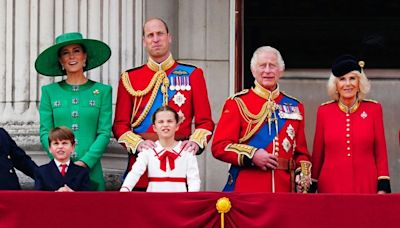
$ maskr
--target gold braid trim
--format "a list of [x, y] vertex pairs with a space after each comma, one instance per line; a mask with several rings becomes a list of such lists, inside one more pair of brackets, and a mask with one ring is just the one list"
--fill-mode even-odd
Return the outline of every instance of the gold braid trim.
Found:
[[128, 151], [134, 154], [136, 153], [137, 147], [139, 143], [143, 141], [143, 139], [138, 135], [130, 131], [126, 131], [118, 140], [118, 143], [124, 143]]
[[225, 151], [229, 151], [237, 153], [239, 155], [238, 158], [238, 162], [239, 166], [243, 166], [244, 164], [244, 156], [245, 156], [251, 159], [254, 155], [255, 151], [256, 153], [257, 148], [244, 144], [228, 144], [225, 149]]
[[[238, 106], [241, 115], [245, 120], [248, 124], [247, 128], [243, 137], [239, 139], [239, 143], [241, 143], [247, 140], [255, 134], [255, 133], [261, 126], [269, 115], [271, 111], [268, 107], [268, 102], [264, 103], [259, 113], [258, 114], [254, 114], [250, 112], [245, 104], [242, 99], [238, 98], [234, 98]], [[251, 128], [253, 124], [257, 125], [252, 128]]]
[[189, 140], [195, 142], [197, 144], [198, 144], [201, 149], [205, 148], [207, 145], [207, 137], [210, 135], [212, 135], [212, 132], [208, 130], [198, 128], [200, 129], [196, 129], [190, 137]]
[[123, 84], [128, 93], [135, 97], [142, 96], [143, 96], [149, 93], [150, 91], [154, 86], [158, 78], [153, 76], [152, 80], [150, 82], [147, 87], [143, 90], [134, 90], [131, 84], [129, 77], [128, 72], [124, 72], [123, 74], [122, 72], [121, 79]]
[[[159, 71], [155, 73], [156, 74], [152, 77], [157, 79], [156, 83], [154, 87], [151, 95], [147, 104], [145, 108], [135, 122], [131, 124], [131, 127], [134, 128], [141, 124], [142, 122], [146, 117], [149, 111], [153, 104], [156, 97], [158, 91], [161, 85], [164, 81], [164, 78], [166, 78], [166, 73], [163, 71]], [[164, 93], [164, 100], [166, 95]], [[135, 113], [131, 114], [134, 115], [134, 114]]]

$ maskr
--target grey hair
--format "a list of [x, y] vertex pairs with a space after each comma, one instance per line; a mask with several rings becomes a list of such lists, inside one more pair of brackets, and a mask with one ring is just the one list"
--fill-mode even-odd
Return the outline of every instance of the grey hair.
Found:
[[[358, 77], [359, 81], [359, 91], [357, 95], [358, 99], [362, 100], [370, 90], [371, 85], [364, 72], [360, 73], [359, 71], [355, 70], [348, 73], [353, 73]], [[334, 100], [338, 101], [339, 99], [339, 95], [337, 91], [337, 81], [338, 81], [340, 77], [335, 77], [331, 72], [327, 85], [327, 92], [329, 96], [330, 97]]]
[[252, 71], [256, 66], [258, 60], [258, 56], [262, 53], [267, 52], [271, 52], [277, 55], [277, 62], [278, 66], [281, 71], [284, 71], [285, 67], [285, 64], [283, 59], [279, 51], [276, 49], [270, 46], [263, 46], [256, 49], [256, 50], [253, 54], [252, 58], [250, 62], [250, 67]]

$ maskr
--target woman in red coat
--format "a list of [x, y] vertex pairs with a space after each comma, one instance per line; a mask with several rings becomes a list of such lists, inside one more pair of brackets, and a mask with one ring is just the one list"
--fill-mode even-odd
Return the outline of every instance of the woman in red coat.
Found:
[[328, 93], [334, 100], [323, 104], [318, 108], [312, 158], [312, 172], [313, 184], [319, 193], [391, 193], [386, 144], [384, 130], [382, 107], [377, 101], [363, 99], [370, 89], [370, 84], [362, 69], [364, 62], [358, 62], [354, 56], [345, 55], [338, 58], [333, 65], [331, 74], [328, 83]]

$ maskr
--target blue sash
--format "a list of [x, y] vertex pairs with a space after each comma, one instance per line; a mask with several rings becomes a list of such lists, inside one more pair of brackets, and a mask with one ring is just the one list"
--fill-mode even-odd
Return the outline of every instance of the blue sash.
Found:
[[[278, 114], [278, 110], [275, 110], [275, 114], [278, 121], [278, 131], [276, 133], [275, 122], [271, 122], [271, 134], [269, 134], [269, 128], [267, 119], [263, 125], [253, 137], [249, 140], [248, 145], [252, 146], [256, 148], [261, 148], [266, 149], [268, 146], [279, 133], [286, 122], [286, 119], [282, 119]], [[231, 165], [229, 172], [229, 178], [223, 190], [225, 192], [230, 192], [234, 190], [235, 186], [236, 180], [239, 174], [240, 168], [239, 166]], [[291, 106], [298, 106], [299, 102], [293, 99], [286, 96], [284, 96], [278, 104], [291, 104]]]
[[[142, 123], [137, 126], [136, 128], [132, 129], [133, 132], [138, 134], [148, 132], [148, 129], [151, 127], [152, 123], [151, 119], [154, 113], [158, 108], [162, 106], [163, 102], [163, 95], [160, 89], [157, 93], [156, 97], [148, 113]], [[195, 70], [195, 67], [191, 66], [178, 64], [171, 72], [168, 76], [167, 76], [170, 82], [174, 80], [174, 77], [189, 77], [191, 73]], [[171, 100], [176, 93], [176, 90], [170, 90], [168, 87], [168, 97], [169, 101]], [[179, 72], [179, 75], [175, 74]]]

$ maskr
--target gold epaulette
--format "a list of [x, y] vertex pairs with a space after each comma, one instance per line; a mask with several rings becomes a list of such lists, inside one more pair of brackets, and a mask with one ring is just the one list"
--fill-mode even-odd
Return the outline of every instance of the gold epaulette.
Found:
[[180, 61], [176, 61], [178, 64], [187, 66], [197, 68], [197, 67], [191, 64], [185, 63], [184, 63], [179, 60]]
[[371, 99], [363, 99], [363, 101], [375, 103], [380, 103], [378, 101]]
[[249, 89], [245, 89], [241, 91], [237, 93], [236, 93], [228, 98], [229, 99], [234, 99], [234, 98], [248, 93], [249, 91]]
[[118, 140], [118, 143], [123, 143], [126, 147], [128, 151], [134, 154], [136, 154], [137, 146], [138, 148], [139, 143], [143, 141], [143, 139], [138, 135], [130, 131], [126, 131]]
[[335, 100], [329, 100], [331, 101], [327, 101], [321, 104], [321, 106], [329, 104], [336, 102]]
[[297, 98], [287, 94], [285, 91], [280, 91], [282, 94], [297, 101], [297, 102], [301, 103], [301, 101]]
[[128, 93], [135, 97], [139, 96], [143, 96], [147, 94], [154, 88], [155, 88], [154, 85], [155, 85], [157, 81], [161, 81], [156, 76], [157, 72], [153, 77], [147, 87], [143, 90], [134, 90], [130, 80], [128, 72], [126, 71], [121, 74], [121, 80], [124, 86]]
[[238, 158], [238, 164], [239, 166], [243, 166], [244, 164], [244, 156], [245, 156], [251, 159], [254, 155], [255, 151], [256, 153], [257, 148], [250, 146], [246, 144], [228, 144], [225, 149], [227, 151], [231, 151], [236, 153], [239, 155]]
[[[146, 65], [142, 65], [134, 68], [129, 69], [124, 72], [123, 73], [127, 73], [141, 68], [145, 66]], [[122, 76], [122, 72], [121, 74]]]
[[194, 142], [199, 145], [200, 148], [203, 149], [207, 146], [207, 137], [210, 135], [212, 135], [212, 132], [208, 130], [198, 128], [200, 129], [196, 129], [190, 137], [189, 140]]

